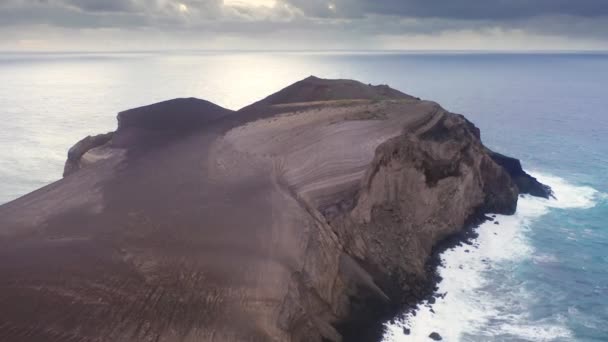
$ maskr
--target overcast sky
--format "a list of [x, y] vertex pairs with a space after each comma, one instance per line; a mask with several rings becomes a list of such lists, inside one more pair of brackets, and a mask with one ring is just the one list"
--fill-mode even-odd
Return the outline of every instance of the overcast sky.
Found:
[[55, 51], [205, 49], [287, 50], [374, 50], [378, 49], [439, 50], [608, 50], [608, 0], [0, 0], [0, 50], [35, 51]]

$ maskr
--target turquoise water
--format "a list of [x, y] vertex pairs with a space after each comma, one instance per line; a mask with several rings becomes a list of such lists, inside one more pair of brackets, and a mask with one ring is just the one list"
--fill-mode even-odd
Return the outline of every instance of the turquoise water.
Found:
[[[414, 318], [390, 327], [386, 341], [417, 341], [437, 330], [447, 341], [608, 341], [608, 155], [608, 54], [436, 54], [204, 53], [172, 54], [150, 53], [96, 54], [5, 54], [0, 55], [0, 203], [8, 201], [60, 178], [67, 149], [85, 135], [114, 130], [116, 113], [121, 110], [170, 98], [193, 96], [209, 100], [235, 110], [311, 74], [329, 78], [353, 78], [370, 83], [385, 83], [416, 96], [437, 101], [449, 110], [464, 114], [481, 128], [483, 141], [492, 149], [521, 158], [525, 167], [555, 188], [557, 199], [549, 201], [522, 197], [517, 215], [498, 218], [500, 225], [488, 224], [481, 226], [476, 248], [451, 250], [445, 253], [440, 291], [449, 292], [444, 300], [438, 300], [431, 311], [424, 307]], [[402, 335], [402, 325], [410, 327], [412, 335]]]

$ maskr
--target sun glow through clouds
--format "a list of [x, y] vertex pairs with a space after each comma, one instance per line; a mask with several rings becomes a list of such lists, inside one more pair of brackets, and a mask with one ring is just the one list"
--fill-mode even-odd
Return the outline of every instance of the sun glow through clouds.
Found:
[[180, 3], [179, 2], [178, 7], [179, 12], [183, 13], [187, 13], [189, 10], [187, 6], [188, 5], [182, 4], [184, 3]]

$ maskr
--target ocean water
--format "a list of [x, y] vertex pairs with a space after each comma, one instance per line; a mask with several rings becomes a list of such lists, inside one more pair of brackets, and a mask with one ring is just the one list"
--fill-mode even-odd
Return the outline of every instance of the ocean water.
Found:
[[[357, 53], [298, 53], [193, 52], [189, 53], [41, 54], [0, 53], [0, 203], [7, 202], [60, 178], [68, 148], [84, 136], [115, 130], [117, 111], [176, 97], [199, 97], [235, 110], [309, 75], [331, 78], [353, 78], [368, 83], [384, 83], [416, 96], [437, 101], [451, 111], [464, 114], [481, 129], [484, 143], [497, 151], [520, 158], [527, 169], [555, 189], [556, 199], [546, 200], [524, 196], [520, 200], [517, 213], [512, 216], [497, 216], [498, 224], [488, 222], [478, 229], [479, 235], [473, 246], [458, 247], [443, 254], [439, 292], [447, 294], [431, 306], [422, 305], [418, 311], [387, 327], [386, 341], [426, 341], [431, 332], [438, 332], [445, 341], [608, 341], [608, 54], [598, 53], [575, 54]], [[411, 332], [404, 335], [404, 326]]]

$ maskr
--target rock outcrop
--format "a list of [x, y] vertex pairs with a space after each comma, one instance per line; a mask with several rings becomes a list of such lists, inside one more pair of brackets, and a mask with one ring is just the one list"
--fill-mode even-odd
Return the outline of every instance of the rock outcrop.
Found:
[[518, 187], [520, 193], [540, 197], [547, 198], [554, 197], [551, 188], [541, 183], [535, 178], [526, 173], [523, 169], [519, 160], [494, 152], [490, 152], [491, 157], [496, 163], [504, 168], [509, 174]]
[[397, 310], [416, 303], [433, 289], [433, 274], [428, 262], [434, 247], [459, 232], [472, 221], [489, 212], [508, 214], [515, 212], [519, 192], [532, 190], [521, 185], [526, 173], [514, 172], [512, 159], [500, 158], [483, 146], [478, 129], [461, 115], [449, 113], [434, 102], [422, 101], [385, 86], [372, 86], [349, 80], [326, 80], [310, 77], [235, 113], [201, 100], [179, 99], [120, 113], [118, 130], [113, 134], [85, 139], [71, 150], [65, 178], [0, 208], [0, 307], [0, 340], [16, 341], [320, 341], [377, 341], [383, 321]]
[[88, 152], [94, 149], [105, 145], [109, 143], [112, 139], [114, 132], [111, 132], [106, 134], [101, 134], [94, 136], [88, 136], [81, 140], [69, 149], [66, 164], [65, 164], [63, 176], [65, 177], [75, 172], [83, 167], [83, 156]]
[[117, 118], [118, 122], [118, 131], [94, 136], [88, 136], [77, 143], [68, 152], [68, 157], [64, 169], [64, 177], [68, 176], [82, 168], [88, 167], [100, 161], [109, 159], [122, 160], [126, 150], [149, 149], [164, 144], [169, 140], [182, 137], [200, 129], [211, 122], [225, 117], [234, 112], [207, 101], [194, 98], [179, 98], [128, 110], [119, 113]]

